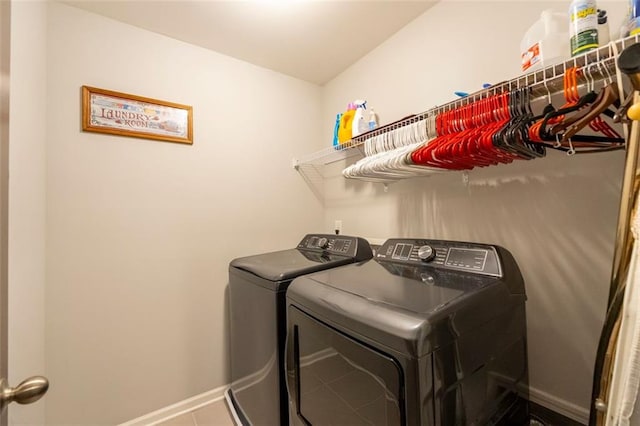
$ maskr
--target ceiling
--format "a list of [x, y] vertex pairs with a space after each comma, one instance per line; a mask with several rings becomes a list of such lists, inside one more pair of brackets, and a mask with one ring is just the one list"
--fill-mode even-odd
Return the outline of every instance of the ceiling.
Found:
[[64, 3], [141, 28], [158, 33], [320, 85], [329, 81], [433, 5], [436, 1], [386, 1], [362, 0], [358, 1], [282, 0], [241, 1], [189, 0], [79, 0]]

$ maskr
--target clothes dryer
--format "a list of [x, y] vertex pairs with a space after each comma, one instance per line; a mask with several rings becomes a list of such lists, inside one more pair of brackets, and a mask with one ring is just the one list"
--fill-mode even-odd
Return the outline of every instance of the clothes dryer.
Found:
[[235, 259], [229, 264], [230, 334], [230, 349], [231, 385], [225, 396], [236, 422], [245, 425], [288, 425], [287, 398], [284, 371], [284, 350], [286, 331], [285, 292], [293, 279], [302, 275], [369, 259], [374, 255], [367, 241], [361, 238], [340, 235], [308, 234], [295, 248]]
[[288, 335], [286, 364], [291, 425], [417, 425], [428, 426], [479, 425], [528, 425], [528, 371], [524, 281], [514, 258], [507, 250], [493, 245], [421, 239], [390, 239], [379, 248], [373, 260], [304, 276], [294, 280], [287, 292]]

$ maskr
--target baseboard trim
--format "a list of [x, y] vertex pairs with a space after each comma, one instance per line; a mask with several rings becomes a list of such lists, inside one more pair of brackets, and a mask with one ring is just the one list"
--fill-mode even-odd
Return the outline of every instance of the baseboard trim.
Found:
[[229, 387], [229, 385], [224, 385], [220, 387], [203, 393], [166, 407], [118, 425], [119, 426], [152, 426], [189, 412], [197, 409], [209, 404], [220, 400], [224, 398], [224, 393]]
[[589, 410], [577, 405], [558, 398], [550, 394], [535, 388], [529, 388], [529, 400], [564, 416], [580, 423], [587, 425], [589, 421]]

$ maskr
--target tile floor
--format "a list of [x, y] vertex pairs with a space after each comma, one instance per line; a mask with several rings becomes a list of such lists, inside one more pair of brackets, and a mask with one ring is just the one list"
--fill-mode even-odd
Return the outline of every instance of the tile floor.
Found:
[[329, 356], [306, 363], [301, 364], [300, 369], [301, 384], [300, 393], [302, 397], [314, 401], [313, 405], [307, 408], [305, 415], [313, 424], [365, 425], [384, 424], [392, 425], [400, 423], [400, 414], [397, 403], [386, 389], [381, 379], [369, 373], [363, 368], [359, 368], [335, 351], [333, 355]]
[[158, 426], [234, 426], [232, 419], [224, 399], [212, 403], [188, 413], [179, 416], [157, 425]]

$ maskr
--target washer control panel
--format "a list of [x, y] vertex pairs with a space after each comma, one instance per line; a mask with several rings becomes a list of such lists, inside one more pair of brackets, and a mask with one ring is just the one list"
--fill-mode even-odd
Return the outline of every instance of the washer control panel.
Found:
[[436, 267], [459, 270], [468, 272], [501, 277], [502, 271], [498, 255], [495, 247], [488, 245], [471, 243], [436, 240], [410, 239], [389, 239], [378, 249], [375, 258], [379, 261], [396, 262], [414, 265], [429, 265]]
[[354, 256], [357, 248], [357, 238], [353, 237], [327, 234], [309, 234], [298, 244], [297, 248], [302, 249], [327, 252], [347, 256]]

